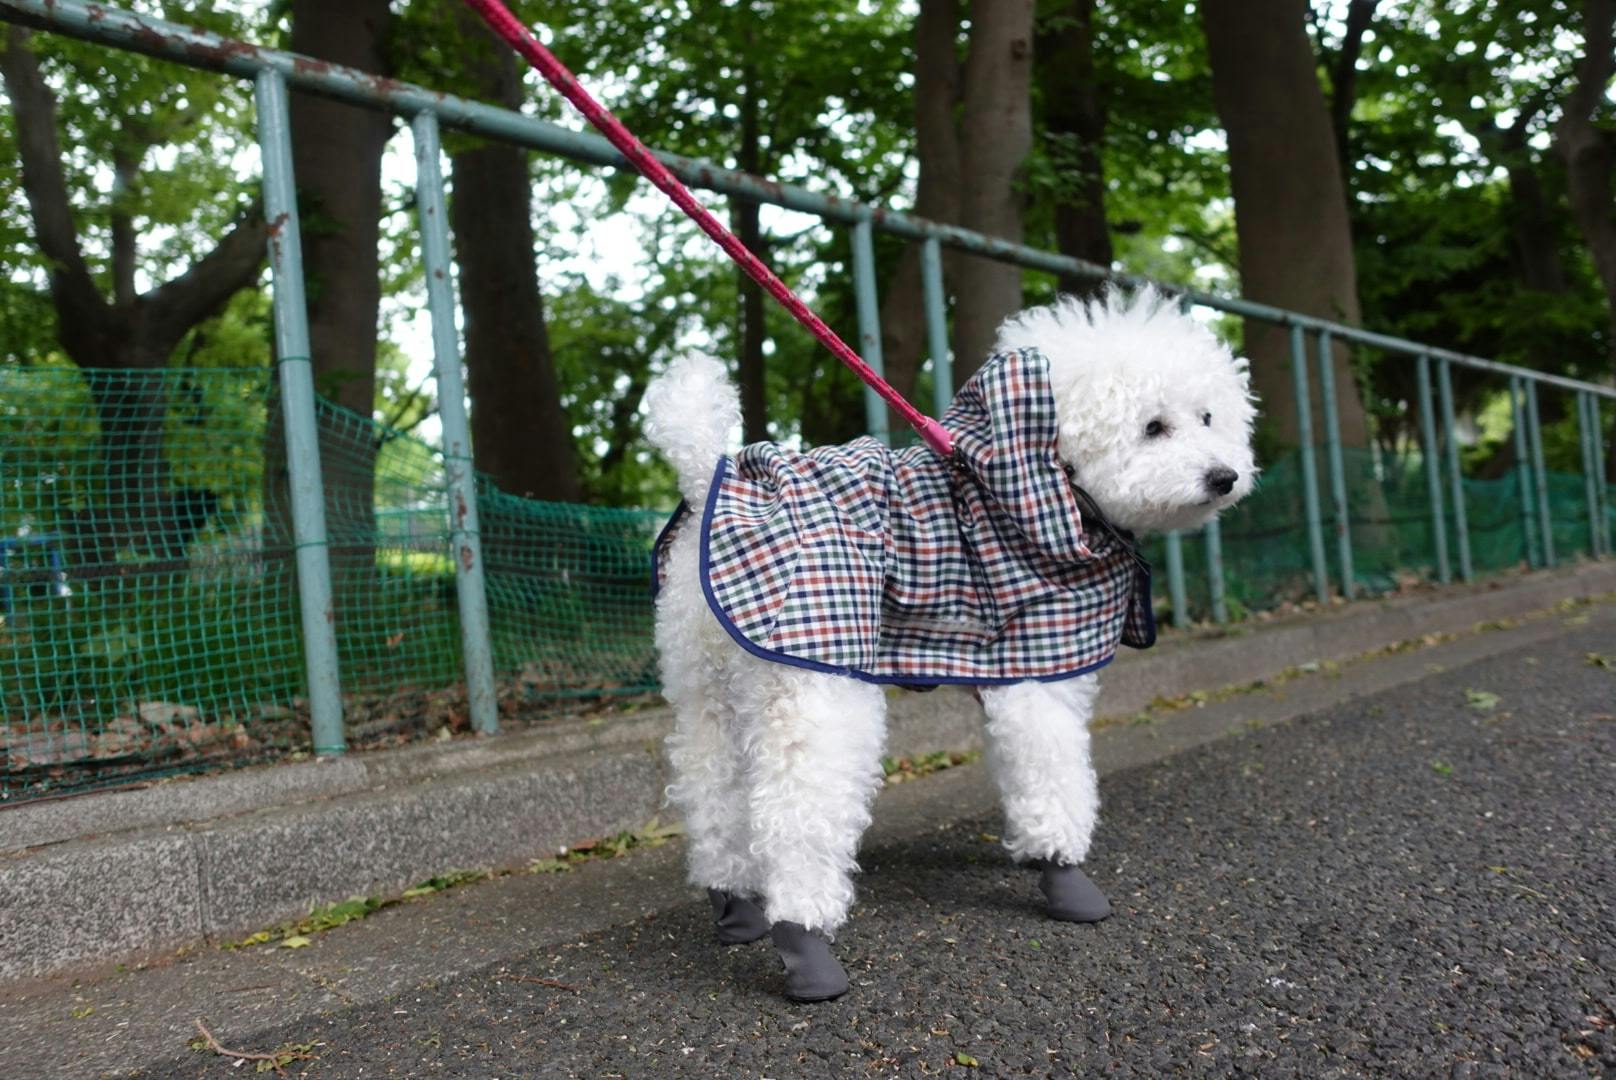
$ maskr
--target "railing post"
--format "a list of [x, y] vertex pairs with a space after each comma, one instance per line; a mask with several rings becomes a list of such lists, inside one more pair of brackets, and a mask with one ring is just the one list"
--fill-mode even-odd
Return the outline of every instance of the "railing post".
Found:
[[1449, 360], [1443, 359], [1438, 362], [1437, 371], [1442, 427], [1459, 562], [1459, 575], [1463, 581], [1473, 580], [1473, 563], [1468, 531], [1467, 511], [1456, 431], [1455, 410]]
[[1417, 379], [1419, 420], [1422, 437], [1422, 458], [1430, 502], [1433, 537], [1438, 578], [1444, 584], [1451, 581], [1437, 452], [1431, 386], [1429, 357], [1422, 353], [1417, 358]]
[[1229, 621], [1225, 590], [1220, 522], [1214, 517], [1204, 525], [1203, 535], [1206, 557], [1211, 615], [1216, 623], [1225, 624]]
[[[884, 375], [878, 298], [876, 285], [872, 225], [868, 216], [863, 216], [851, 227], [852, 262], [860, 340], [859, 356], [879, 375]], [[884, 445], [892, 445], [886, 404], [872, 387], [866, 386], [864, 392], [867, 431]]]
[[951, 356], [947, 333], [946, 302], [940, 245], [937, 237], [927, 237], [921, 244], [921, 271], [928, 344], [932, 362], [934, 416], [941, 418], [951, 403], [953, 395]]
[[1601, 557], [1603, 536], [1601, 501], [1595, 461], [1597, 454], [1597, 415], [1594, 410], [1592, 395], [1579, 391], [1576, 395], [1578, 411], [1578, 429], [1582, 468], [1585, 486], [1585, 495], [1589, 520], [1589, 551], [1591, 558]]
[[[1226, 624], [1228, 619], [1220, 521], [1215, 516], [1202, 527], [1211, 615], [1217, 624]], [[1194, 307], [1194, 301], [1187, 295], [1182, 295], [1177, 303], [1182, 314], [1189, 315]]]
[[1328, 602], [1329, 590], [1317, 477], [1315, 450], [1313, 440], [1310, 393], [1308, 385], [1307, 360], [1303, 330], [1300, 324], [1292, 323], [1290, 327], [1290, 346], [1294, 391], [1296, 400], [1305, 514], [1316, 596], [1320, 604]]
[[1548, 568], [1556, 565], [1550, 498], [1548, 493], [1546, 467], [1542, 442], [1541, 421], [1535, 380], [1526, 379], [1526, 405], [1528, 412], [1528, 435], [1537, 499], [1538, 521], [1541, 534], [1540, 540], [1544, 563]]
[[1192, 625], [1188, 609], [1187, 592], [1184, 569], [1181, 534], [1177, 529], [1166, 533], [1164, 537], [1170, 602], [1173, 610], [1173, 625], [1181, 630]]
[[265, 216], [269, 226], [268, 254], [272, 277], [273, 315], [278, 377], [285, 436], [296, 559], [299, 602], [314, 751], [320, 755], [342, 754], [345, 746], [328, 543], [300, 240], [300, 230], [293, 173], [287, 88], [282, 75], [266, 68], [256, 75], [255, 94]]
[[1600, 401], [1595, 394], [1589, 394], [1589, 418], [1593, 425], [1593, 482], [1600, 492], [1600, 538], [1606, 556], [1611, 552], [1610, 481], [1605, 479], [1605, 421], [1600, 416]]
[[455, 568], [464, 665], [472, 726], [480, 734], [494, 734], [498, 727], [497, 699], [494, 680], [475, 476], [456, 323], [456, 307], [444, 197], [439, 130], [436, 114], [424, 110], [413, 117], [412, 128], [417, 169], [416, 190], [428, 304], [430, 312], [439, 413], [443, 433], [451, 550]]
[[1534, 506], [1533, 484], [1528, 446], [1524, 394], [1519, 376], [1511, 376], [1509, 385], [1512, 411], [1512, 434], [1517, 460], [1517, 475], [1521, 504], [1522, 526], [1528, 567], [1535, 568], [1541, 565], [1538, 550]]
[[1327, 457], [1334, 508], [1342, 596], [1351, 600], [1355, 592], [1355, 575], [1343, 455], [1333, 377], [1333, 351], [1330, 331], [1322, 330], [1319, 335], [1318, 357], [1321, 387], [1321, 400], [1326, 429]]

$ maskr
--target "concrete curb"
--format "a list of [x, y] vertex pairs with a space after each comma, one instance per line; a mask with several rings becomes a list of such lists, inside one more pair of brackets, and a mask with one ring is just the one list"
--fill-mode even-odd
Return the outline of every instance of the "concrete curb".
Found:
[[[186, 782], [13, 807], [0, 813], [0, 982], [27, 979], [152, 956], [198, 941], [228, 938], [307, 913], [310, 906], [359, 894], [391, 894], [453, 868], [518, 866], [581, 838], [637, 827], [656, 814], [667, 779], [658, 745], [670, 722], [665, 709], [652, 709], [600, 723], [570, 722], [502, 736], [240, 771]], [[1127, 655], [1105, 674], [1102, 714], [1134, 714], [1155, 698], [1257, 680], [1306, 662], [1345, 659], [1394, 643], [1551, 607], [1562, 599], [1616, 592], [1616, 564], [1600, 563], [1535, 574], [1510, 581], [1357, 604], [1234, 631], [1208, 630], [1170, 637], [1151, 652]], [[897, 694], [892, 700], [889, 752], [897, 756], [980, 747], [979, 707], [968, 692], [947, 688], [931, 694]]]

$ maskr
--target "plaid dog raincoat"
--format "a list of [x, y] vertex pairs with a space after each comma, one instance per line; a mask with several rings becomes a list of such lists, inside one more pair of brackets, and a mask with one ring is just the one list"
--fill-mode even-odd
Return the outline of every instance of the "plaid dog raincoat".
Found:
[[[922, 445], [895, 451], [868, 437], [799, 454], [759, 442], [719, 461], [700, 520], [702, 585], [711, 610], [739, 645], [765, 659], [886, 684], [989, 684], [1069, 678], [1101, 667], [1114, 658], [1119, 642], [1143, 649], [1155, 641], [1148, 566], [1129, 540], [1079, 510], [1089, 502], [1072, 484], [1056, 452], [1057, 420], [1046, 357], [1034, 349], [996, 354], [966, 383], [941, 421], [955, 437], [955, 460], [947, 462]], [[682, 505], [656, 542], [658, 578], [672, 537], [694, 516]]]

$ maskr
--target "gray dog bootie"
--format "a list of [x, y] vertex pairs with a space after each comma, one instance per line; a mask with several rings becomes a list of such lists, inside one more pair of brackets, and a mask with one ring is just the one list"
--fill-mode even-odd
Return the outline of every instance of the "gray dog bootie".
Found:
[[844, 970], [832, 954], [826, 939], [797, 923], [777, 922], [771, 928], [771, 937], [786, 969], [785, 997], [796, 1002], [817, 1002], [839, 997], [849, 989], [849, 980]]
[[755, 941], [769, 933], [770, 925], [762, 910], [752, 900], [709, 887], [707, 892], [715, 914], [715, 927], [719, 941], [724, 945], [742, 944]]
[[1047, 913], [1057, 920], [1077, 922], [1098, 922], [1112, 915], [1111, 905], [1104, 895], [1087, 877], [1077, 865], [1059, 865], [1045, 860], [1041, 865], [1040, 888], [1048, 902]]

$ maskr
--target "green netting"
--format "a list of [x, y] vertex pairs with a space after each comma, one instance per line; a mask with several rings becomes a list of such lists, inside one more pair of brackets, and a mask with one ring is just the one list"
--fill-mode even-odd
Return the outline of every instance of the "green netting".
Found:
[[[49, 367], [0, 368], [0, 798], [11, 799], [223, 762], [244, 762], [306, 747], [308, 727], [289, 506], [276, 400], [267, 373], [226, 370], [111, 372]], [[323, 401], [317, 407], [347, 735], [358, 745], [377, 745], [467, 723], [442, 457], [435, 448]], [[662, 513], [553, 505], [511, 497], [483, 483], [480, 503], [496, 668], [505, 713], [560, 698], [655, 689], [649, 601], [649, 551]]]
[[[307, 748], [308, 731], [292, 540], [275, 396], [267, 373], [228, 370], [94, 371], [41, 366], [0, 368], [0, 799], [13, 799], [222, 762], [241, 762]], [[347, 734], [353, 745], [381, 745], [467, 724], [442, 455], [427, 444], [322, 401], [317, 408]], [[501, 713], [509, 720], [582, 696], [655, 689], [648, 555], [664, 513], [550, 504], [510, 496], [483, 482], [478, 498]], [[1226, 590], [1234, 616], [1312, 595], [1298, 460], [1292, 456], [1267, 468], [1257, 493], [1223, 518]], [[1357, 583], [1367, 593], [1434, 575], [1429, 500], [1421, 459], [1347, 453]], [[1482, 574], [1521, 564], [1528, 554], [1515, 473], [1495, 480], [1465, 481], [1474, 566]], [[1548, 485], [1558, 559], [1590, 550], [1585, 488], [1579, 476], [1553, 474]], [[1208, 597], [1201, 536], [1184, 538], [1192, 612], [1204, 618]], [[1333, 539], [1327, 541], [1332, 575], [1338, 575]]]
[[[1360, 594], [1383, 593], [1417, 580], [1433, 580], [1437, 577], [1435, 533], [1423, 456], [1418, 452], [1392, 456], [1360, 450], [1343, 451], [1355, 587]], [[1233, 617], [1314, 596], [1299, 453], [1293, 453], [1264, 468], [1257, 492], [1220, 517], [1226, 597]], [[1465, 513], [1474, 571], [1480, 575], [1528, 564], [1528, 542], [1533, 553], [1539, 552], [1535, 517], [1528, 527], [1522, 516], [1519, 472], [1513, 469], [1495, 480], [1464, 478]], [[1585, 483], [1580, 475], [1549, 472], [1547, 486], [1557, 562], [1592, 554], [1592, 542]], [[1199, 619], [1209, 617], [1210, 601], [1203, 533], [1184, 533], [1183, 548], [1191, 614]], [[1341, 569], [1335, 536], [1335, 518], [1320, 447], [1319, 488], [1323, 509], [1326, 560], [1333, 588], [1339, 589]], [[1457, 527], [1444, 464], [1440, 472], [1449, 565], [1456, 577], [1459, 564]], [[1155, 566], [1165, 567], [1164, 541], [1157, 537], [1145, 546]], [[1611, 527], [1616, 529], [1616, 487], [1606, 500]], [[1158, 603], [1166, 592], [1165, 573], [1158, 568]]]

